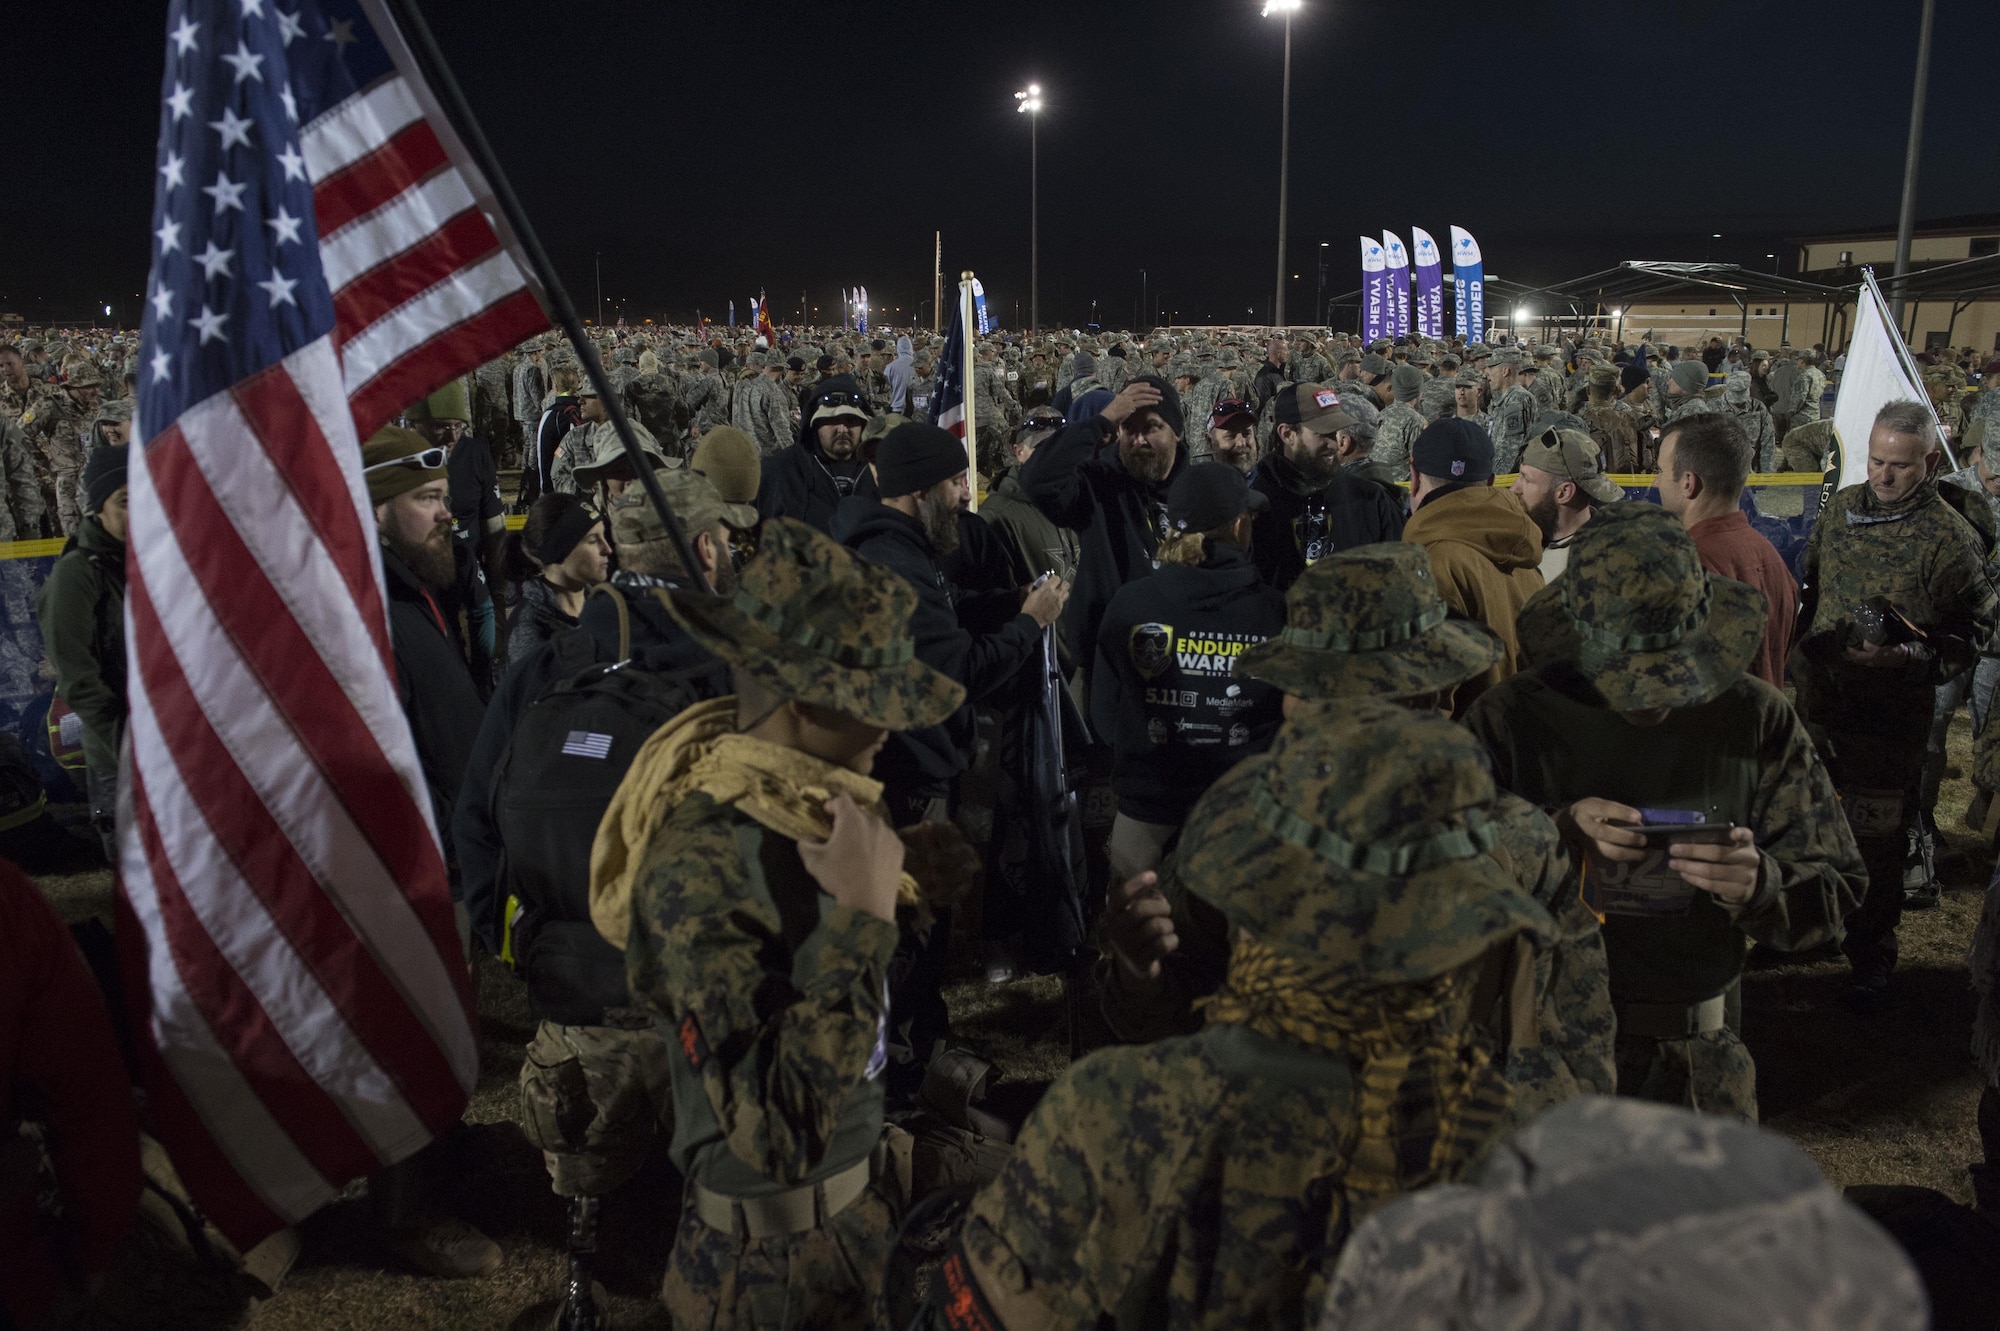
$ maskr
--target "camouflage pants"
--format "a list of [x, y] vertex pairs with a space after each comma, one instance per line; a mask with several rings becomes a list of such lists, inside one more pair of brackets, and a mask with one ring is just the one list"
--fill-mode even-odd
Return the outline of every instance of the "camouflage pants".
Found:
[[1921, 708], [1906, 707], [1902, 735], [1825, 730], [1822, 751], [1868, 873], [1869, 885], [1859, 908], [1846, 917], [1843, 951], [1855, 966], [1877, 963], [1895, 964], [1898, 954], [1896, 932], [1902, 912], [1904, 871], [1909, 836], [1919, 809], [1933, 690], [1911, 690], [1921, 694]]
[[1754, 1124], [1757, 1120], [1754, 1061], [1737, 1034], [1726, 1028], [1673, 1040], [1620, 1034], [1616, 1042], [1618, 1093], [1623, 1096], [1674, 1105], [1709, 1114], [1732, 1115]]
[[669, 1045], [648, 1020], [632, 1009], [608, 1009], [604, 1026], [561, 1025], [543, 1020], [529, 1048], [519, 1078], [524, 1136], [543, 1151], [555, 1193], [568, 1197], [601, 1197], [637, 1173], [656, 1141], [665, 1141], [672, 1133], [672, 1102], [668, 1067]]
[[754, 1241], [709, 1228], [693, 1212], [693, 1190], [689, 1188], [662, 1288], [662, 1298], [677, 1328], [713, 1328], [717, 1331], [842, 1331], [874, 1327], [883, 1273], [896, 1238], [896, 1224], [890, 1204], [871, 1186], [851, 1205], [812, 1230]]

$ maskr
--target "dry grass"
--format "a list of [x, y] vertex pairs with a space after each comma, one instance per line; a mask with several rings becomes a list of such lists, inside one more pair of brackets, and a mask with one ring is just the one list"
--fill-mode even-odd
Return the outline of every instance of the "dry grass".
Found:
[[[1854, 1019], [1838, 1003], [1847, 968], [1838, 958], [1756, 960], [1744, 986], [1745, 1033], [1758, 1061], [1764, 1121], [1806, 1147], [1836, 1183], [1904, 1183], [1930, 1186], [1969, 1201], [1964, 1165], [1979, 1156], [1973, 1118], [1979, 1083], [1967, 1054], [1972, 1006], [1963, 962], [1990, 860], [1958, 824], [1971, 787], [1952, 774], [1938, 809], [1953, 852], [1941, 866], [1949, 890], [1942, 909], [1905, 916], [1898, 1006], [1880, 1018]], [[515, 1077], [532, 1027], [523, 990], [504, 969], [489, 961], [481, 967], [482, 1077], [468, 1112], [449, 1202], [503, 1246], [506, 1262], [495, 1276], [472, 1282], [438, 1282], [396, 1270], [380, 1251], [359, 1185], [304, 1226], [305, 1252], [281, 1293], [258, 1311], [253, 1324], [269, 1331], [381, 1331], [405, 1328], [499, 1328], [558, 1291], [563, 1277], [563, 1208], [549, 1189], [541, 1161], [516, 1128]], [[988, 1101], [1004, 1115], [1022, 1114], [1067, 1061], [1067, 1022], [1060, 983], [1033, 977], [997, 988], [968, 981], [946, 990], [959, 1039], [995, 1061], [999, 1070]], [[606, 1202], [600, 1275], [619, 1326], [664, 1327], [668, 1323], [652, 1298], [662, 1274], [678, 1204], [678, 1180], [662, 1160]], [[41, 885], [69, 919], [110, 914], [107, 873], [44, 878]], [[1952, 772], [1969, 769], [1969, 729], [1961, 716], [1951, 735]]]

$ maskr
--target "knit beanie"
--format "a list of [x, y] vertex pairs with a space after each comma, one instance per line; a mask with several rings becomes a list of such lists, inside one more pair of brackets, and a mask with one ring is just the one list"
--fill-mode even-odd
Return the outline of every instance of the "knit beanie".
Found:
[[420, 454], [437, 446], [415, 431], [389, 425], [377, 431], [363, 446], [363, 469], [371, 504], [380, 505], [400, 495], [434, 481], [446, 479], [445, 467], [423, 468], [413, 460]]
[[941, 482], [966, 472], [970, 468], [967, 451], [963, 442], [942, 428], [924, 422], [907, 421], [888, 432], [878, 447], [874, 462], [879, 493], [886, 498], [922, 492]]
[[88, 514], [98, 513], [111, 495], [127, 484], [127, 469], [128, 449], [124, 446], [98, 446], [92, 448], [85, 463], [82, 475], [85, 494], [84, 511]]

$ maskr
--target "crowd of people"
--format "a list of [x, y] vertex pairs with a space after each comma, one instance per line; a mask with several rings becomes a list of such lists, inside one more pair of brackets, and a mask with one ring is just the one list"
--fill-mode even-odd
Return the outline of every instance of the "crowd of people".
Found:
[[[1584, 334], [1545, 344], [1217, 330], [982, 338], [965, 374], [972, 438], [935, 425], [943, 343], [925, 334], [644, 328], [599, 332], [608, 403], [569, 346], [547, 335], [427, 396], [365, 442], [359, 462], [379, 531], [396, 677], [444, 845], [468, 963], [484, 952], [519, 975], [539, 1024], [520, 1074], [520, 1122], [571, 1210], [570, 1325], [587, 1325], [598, 1208], [659, 1149], [685, 1184], [661, 1298], [682, 1327], [1924, 1326], [1933, 1299], [1899, 1245], [1758, 1120], [1758, 1073], [1740, 1032], [1749, 951], [1846, 955], [1845, 1022], [1894, 1006], [1900, 914], [1938, 904], [1934, 838], [1946, 728], [1964, 704], [1975, 728], [1975, 824], [2000, 783], [2000, 553], [2000, 363], [1969, 399], [1961, 355], [1926, 357], [1932, 402], [1885, 405], [1864, 440], [1868, 479], [1830, 494], [1794, 569], [1744, 515], [1751, 474], [1826, 468], [1838, 354], [1713, 339], [1686, 349]], [[40, 609], [57, 694], [78, 719], [93, 822], [111, 846], [123, 712], [124, 480], [135, 342], [93, 333], [0, 345], [0, 456], [14, 536], [67, 536]], [[41, 1257], [0, 1277], [15, 1322], [76, 1313], [76, 1277], [112, 1267], [137, 1188], [137, 1123], [77, 1106], [118, 1058], [109, 1016], [31, 883], [0, 874], [0, 972], [0, 1052], [40, 1095], [8, 1106], [33, 1132], [25, 1190], [0, 1166], [0, 1246]], [[1063, 976], [1073, 1060], [1022, 1122], [982, 1106], [989, 1065], [954, 1039], [946, 977]], [[387, 1249], [439, 1279], [490, 1275], [501, 1249], [438, 1201], [447, 1138], [369, 1180]], [[1984, 1159], [1971, 1167], [1978, 1213], [2000, 1214], [2000, 904], [1991, 893], [1972, 946]], [[39, 1215], [66, 1189], [67, 1248]]]

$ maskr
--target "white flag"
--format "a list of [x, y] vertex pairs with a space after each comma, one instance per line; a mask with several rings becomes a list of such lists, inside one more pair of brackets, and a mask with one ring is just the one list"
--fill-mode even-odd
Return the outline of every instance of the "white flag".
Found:
[[1876, 414], [1887, 403], [1904, 400], [1930, 404], [1920, 378], [1875, 283], [1871, 269], [1858, 294], [1854, 329], [1838, 391], [1833, 417], [1840, 448], [1838, 485], [1842, 487], [1866, 481], [1868, 441]]

